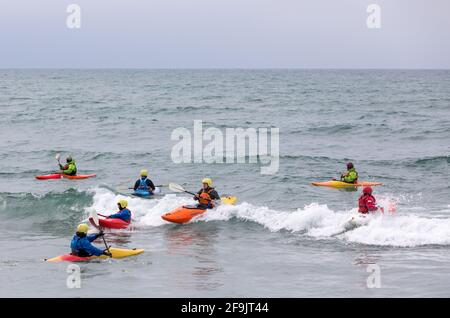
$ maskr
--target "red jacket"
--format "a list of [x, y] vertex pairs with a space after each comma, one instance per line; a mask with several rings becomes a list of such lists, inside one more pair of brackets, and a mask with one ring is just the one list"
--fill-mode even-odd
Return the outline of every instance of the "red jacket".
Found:
[[362, 194], [364, 195], [361, 195], [358, 201], [359, 205], [359, 209], [358, 212], [365, 214], [371, 212], [377, 211], [378, 209], [376, 204], [376, 200], [372, 195], [368, 195]]

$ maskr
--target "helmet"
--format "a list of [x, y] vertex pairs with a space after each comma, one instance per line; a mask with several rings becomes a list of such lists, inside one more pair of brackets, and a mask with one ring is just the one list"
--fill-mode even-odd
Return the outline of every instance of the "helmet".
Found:
[[122, 207], [120, 208], [126, 208], [128, 204], [128, 201], [124, 199], [120, 199], [122, 200], [119, 200], [118, 204]]
[[353, 163], [349, 162], [348, 164], [347, 162], [347, 168], [348, 170], [354, 168], [354, 167]]
[[212, 183], [212, 179], [208, 178], [204, 178], [202, 181], [202, 183], [206, 184], [204, 183], [208, 184], [209, 187], [211, 187], [213, 182]]
[[140, 176], [143, 177], [147, 177], [148, 175], [148, 170], [146, 169], [142, 169], [140, 172]]
[[77, 227], [77, 233], [80, 233], [87, 234], [88, 230], [88, 225], [84, 223], [80, 224]]
[[73, 160], [72, 156], [68, 156], [66, 159], [67, 163], [72, 162], [70, 161], [74, 161]]
[[367, 186], [363, 188], [363, 192], [364, 194], [368, 194], [368, 195], [372, 194], [372, 188], [369, 186]]

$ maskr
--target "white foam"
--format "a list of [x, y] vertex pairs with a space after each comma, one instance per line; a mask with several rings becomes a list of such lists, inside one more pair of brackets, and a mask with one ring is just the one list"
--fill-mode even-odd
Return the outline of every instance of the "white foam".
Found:
[[[287, 231], [317, 238], [331, 238], [335, 235], [342, 232], [344, 225], [357, 210], [353, 209], [348, 211], [334, 211], [322, 204], [312, 203], [294, 211], [278, 211], [262, 206], [257, 206], [244, 202], [233, 206], [222, 205], [192, 220], [191, 222], [227, 221], [234, 218], [244, 221], [254, 222], [263, 226], [270, 231]], [[360, 244], [395, 246], [403, 247], [436, 244], [446, 245], [450, 244], [450, 217], [424, 217], [421, 208], [419, 213], [402, 214], [398, 212], [392, 215], [387, 213], [375, 215], [368, 224], [336, 236], [337, 238]], [[170, 223], [163, 220], [160, 216], [181, 205], [194, 203], [193, 199], [188, 196], [170, 194], [165, 196], [148, 200], [139, 198], [117, 195], [108, 190], [100, 188], [94, 190], [93, 205], [86, 209], [87, 213], [94, 208], [98, 213], [109, 214], [116, 212], [117, 208], [116, 204], [119, 199], [126, 198], [129, 202], [129, 207], [133, 214], [133, 223], [137, 226], [161, 226]], [[380, 198], [379, 202], [386, 210], [392, 199], [388, 197]]]

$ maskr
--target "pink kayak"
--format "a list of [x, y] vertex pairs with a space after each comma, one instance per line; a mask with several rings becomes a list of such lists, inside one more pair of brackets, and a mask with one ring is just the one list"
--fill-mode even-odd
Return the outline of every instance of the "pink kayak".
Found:
[[[98, 219], [100, 227], [115, 229], [123, 229], [127, 228], [130, 224], [130, 222], [127, 222], [120, 219], [109, 219], [104, 215], [98, 214]], [[95, 227], [95, 223], [91, 216], [89, 219], [90, 223], [94, 225]]]
[[76, 175], [74, 176], [66, 175], [58, 173], [54, 173], [54, 174], [43, 175], [35, 176], [36, 179], [41, 180], [45, 180], [60, 179], [64, 178], [72, 180], [77, 180], [90, 178], [96, 176], [96, 174]]

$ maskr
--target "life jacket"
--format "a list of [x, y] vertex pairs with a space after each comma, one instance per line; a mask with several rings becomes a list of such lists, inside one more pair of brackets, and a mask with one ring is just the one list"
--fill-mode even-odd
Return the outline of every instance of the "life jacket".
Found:
[[371, 195], [362, 195], [358, 200], [358, 205], [359, 207], [358, 212], [363, 214], [367, 214], [367, 213], [376, 211], [377, 209], [376, 204], [375, 206], [376, 199]]
[[72, 247], [72, 249], [71, 254], [76, 256], [83, 257], [87, 257], [91, 256], [88, 252], [83, 249], [79, 247], [78, 247], [80, 239], [82, 239], [82, 237], [77, 236], [77, 239], [75, 243]]
[[144, 191], [148, 191], [148, 192], [150, 191], [150, 187], [147, 185], [146, 180], [147, 182], [147, 177], [143, 178], [140, 178], [140, 183], [137, 189], [137, 190]]
[[210, 205], [213, 207], [214, 207], [214, 203], [210, 196], [211, 191], [215, 189], [213, 188], [208, 188], [207, 190], [203, 189], [199, 196], [199, 203], [202, 205]]
[[66, 174], [73, 176], [75, 176], [77, 173], [77, 169], [76, 165], [75, 160], [73, 160], [69, 162], [63, 167], [63, 170], [71, 170]]

